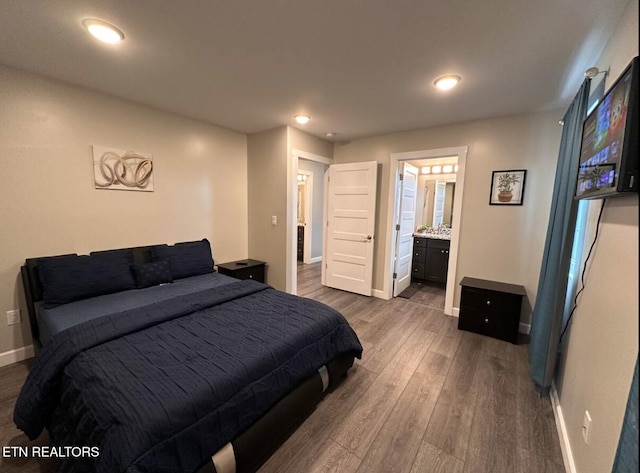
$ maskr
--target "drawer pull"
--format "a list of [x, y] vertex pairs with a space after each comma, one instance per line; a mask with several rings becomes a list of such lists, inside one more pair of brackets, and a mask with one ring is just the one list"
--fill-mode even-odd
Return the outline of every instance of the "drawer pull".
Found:
[[491, 305], [491, 301], [489, 300], [487, 300], [486, 303], [487, 305]]
[[489, 319], [487, 318], [485, 318], [484, 321], [485, 323], [489, 323]]

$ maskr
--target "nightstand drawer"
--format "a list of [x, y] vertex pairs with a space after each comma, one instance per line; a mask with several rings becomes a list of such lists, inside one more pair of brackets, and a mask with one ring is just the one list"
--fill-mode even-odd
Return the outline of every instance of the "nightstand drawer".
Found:
[[[507, 316], [503, 313], [493, 313], [489, 311], [466, 308], [461, 308], [458, 324], [459, 329], [473, 332], [515, 343], [517, 338], [517, 319]], [[515, 330], [514, 329], [514, 321], [516, 321]]]
[[461, 295], [461, 307], [467, 307], [477, 309], [486, 309], [491, 311], [504, 312], [517, 312], [519, 316], [519, 311], [521, 304], [521, 296], [494, 291], [482, 289], [471, 288], [465, 287]]
[[236, 270], [232, 276], [238, 279], [244, 280], [247, 279], [251, 279], [255, 280], [259, 282], [264, 282], [264, 269], [265, 271], [264, 265], [260, 266], [257, 266], [249, 268], [242, 269], [240, 270]]

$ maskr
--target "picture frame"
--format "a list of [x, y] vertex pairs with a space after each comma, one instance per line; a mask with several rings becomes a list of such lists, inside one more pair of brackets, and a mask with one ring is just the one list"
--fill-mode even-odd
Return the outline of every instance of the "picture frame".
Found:
[[92, 145], [93, 175], [95, 189], [108, 190], [116, 190], [154, 192], [153, 158], [152, 154], [101, 146]]
[[527, 171], [523, 169], [517, 170], [500, 170], [492, 172], [489, 205], [523, 205], [526, 175]]

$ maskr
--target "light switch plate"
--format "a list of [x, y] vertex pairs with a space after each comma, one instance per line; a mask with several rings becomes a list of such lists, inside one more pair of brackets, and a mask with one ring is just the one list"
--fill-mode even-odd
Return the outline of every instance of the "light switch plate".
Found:
[[19, 324], [21, 321], [20, 311], [21, 310], [18, 309], [14, 310], [10, 310], [6, 312], [7, 318], [7, 325], [12, 325]]

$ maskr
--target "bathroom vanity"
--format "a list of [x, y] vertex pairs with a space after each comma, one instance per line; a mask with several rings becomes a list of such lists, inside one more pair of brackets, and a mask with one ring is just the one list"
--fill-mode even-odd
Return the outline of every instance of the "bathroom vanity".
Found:
[[444, 284], [446, 284], [447, 278], [449, 253], [450, 249], [450, 239], [432, 237], [425, 235], [415, 234], [413, 239], [412, 276], [412, 280], [420, 281], [429, 281]]

